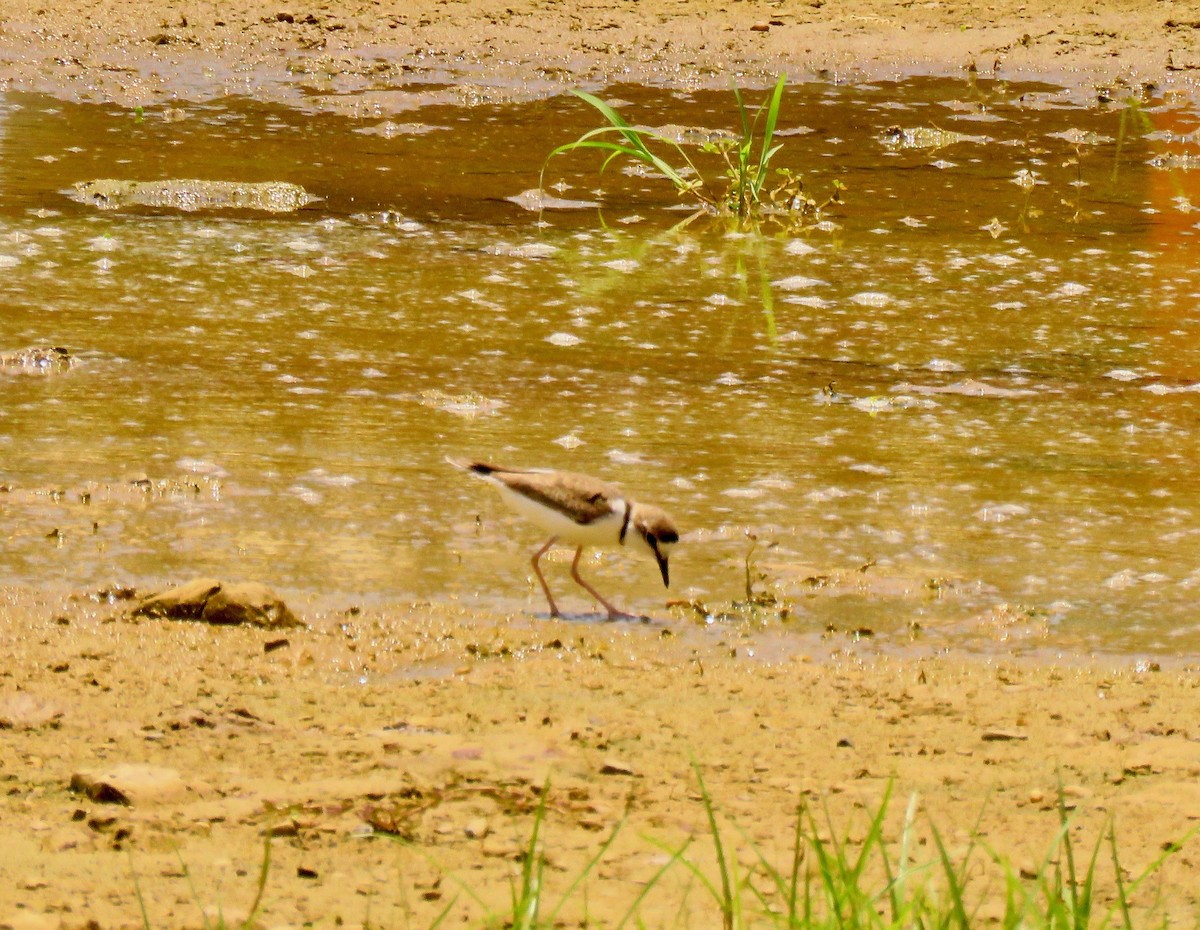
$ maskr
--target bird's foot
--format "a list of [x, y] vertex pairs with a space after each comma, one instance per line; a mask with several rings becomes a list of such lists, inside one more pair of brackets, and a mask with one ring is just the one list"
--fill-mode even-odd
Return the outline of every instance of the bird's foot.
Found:
[[647, 615], [641, 614], [635, 614], [613, 608], [609, 608], [606, 619], [611, 622], [619, 620], [628, 621], [646, 621], [650, 619]]

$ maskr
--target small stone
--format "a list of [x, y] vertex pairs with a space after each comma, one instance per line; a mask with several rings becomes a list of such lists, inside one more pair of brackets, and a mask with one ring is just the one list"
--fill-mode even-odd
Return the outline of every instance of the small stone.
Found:
[[0, 729], [24, 730], [58, 726], [63, 713], [61, 709], [50, 703], [23, 692], [0, 697]]
[[54, 914], [38, 914], [28, 910], [21, 910], [12, 913], [7, 917], [0, 920], [0, 926], [9, 930], [58, 930], [62, 924], [61, 916]]
[[520, 850], [511, 840], [505, 839], [494, 833], [484, 838], [480, 850], [483, 856], [491, 858], [514, 858], [520, 854]]
[[984, 742], [1001, 741], [1023, 741], [1028, 739], [1027, 735], [1016, 731], [996, 730], [989, 730], [982, 733], [981, 738]]
[[254, 582], [226, 583], [210, 578], [199, 578], [144, 598], [132, 612], [132, 616], [184, 620], [195, 620], [220, 625], [248, 624], [270, 629], [303, 626], [282, 600], [263, 584]]
[[225, 625], [247, 624], [268, 628], [295, 627], [303, 625], [292, 613], [285, 603], [263, 584], [252, 582], [221, 585], [208, 599], [200, 618], [204, 622]]
[[188, 791], [178, 771], [170, 768], [139, 764], [120, 764], [104, 771], [80, 771], [71, 776], [70, 789], [75, 792], [86, 794], [90, 799], [99, 803], [113, 803], [127, 805], [176, 802], [186, 798]]
[[609, 775], [615, 775], [632, 776], [635, 772], [629, 763], [620, 760], [612, 759], [607, 759], [600, 768], [600, 774]]
[[131, 613], [136, 617], [166, 618], [173, 619], [199, 619], [211, 595], [221, 588], [221, 581], [209, 578], [199, 578], [146, 597]]

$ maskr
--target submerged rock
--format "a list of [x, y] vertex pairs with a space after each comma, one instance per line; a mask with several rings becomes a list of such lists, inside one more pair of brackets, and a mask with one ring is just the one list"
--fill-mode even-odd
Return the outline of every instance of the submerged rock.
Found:
[[561, 198], [548, 194], [540, 189], [530, 189], [505, 199], [524, 209], [535, 213], [544, 210], [562, 210], [591, 209], [599, 206], [599, 202], [588, 200], [578, 200]]
[[897, 392], [930, 395], [935, 394], [958, 395], [969, 397], [984, 397], [1007, 398], [1026, 397], [1035, 395], [1037, 391], [1026, 388], [1008, 388], [969, 378], [945, 385], [924, 385], [905, 382], [895, 386], [892, 390]]
[[989, 141], [986, 137], [966, 134], [934, 127], [924, 127], [904, 128], [897, 126], [892, 126], [885, 131], [881, 138], [882, 143], [889, 148], [912, 149], [937, 149], [964, 142], [981, 144]]
[[735, 144], [740, 141], [740, 137], [732, 131], [721, 129], [711, 129], [703, 127], [672, 124], [668, 124], [650, 128], [650, 132], [679, 145], [703, 146], [708, 145]]
[[75, 201], [108, 210], [131, 206], [143, 206], [186, 211], [252, 210], [276, 213], [293, 212], [319, 199], [300, 186], [286, 182], [241, 182], [186, 179], [172, 179], [156, 181], [140, 181], [109, 179], [77, 182], [66, 194]]
[[1155, 156], [1148, 161], [1149, 165], [1156, 168], [1170, 170], [1200, 170], [1200, 155], [1187, 153], [1170, 153]]
[[12, 374], [46, 374], [67, 371], [78, 362], [66, 348], [37, 346], [9, 352], [0, 352], [0, 371]]
[[131, 616], [185, 620], [193, 620], [220, 625], [252, 625], [267, 628], [280, 628], [304, 626], [283, 602], [267, 586], [255, 582], [227, 584], [215, 579], [200, 578], [146, 597], [131, 612]]

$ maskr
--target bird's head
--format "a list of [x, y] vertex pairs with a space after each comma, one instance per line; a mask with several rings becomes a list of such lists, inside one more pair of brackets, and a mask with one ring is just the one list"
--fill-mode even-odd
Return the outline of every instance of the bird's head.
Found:
[[631, 523], [634, 530], [634, 538], [646, 547], [654, 557], [660, 570], [665, 586], [669, 587], [668, 555], [672, 547], [678, 542], [679, 534], [671, 518], [665, 511], [651, 505], [635, 504], [630, 515]]

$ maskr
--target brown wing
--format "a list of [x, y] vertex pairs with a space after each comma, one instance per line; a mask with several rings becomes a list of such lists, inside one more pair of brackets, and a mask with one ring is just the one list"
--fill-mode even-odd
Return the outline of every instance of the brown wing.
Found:
[[589, 476], [575, 473], [510, 470], [491, 466], [489, 476], [514, 490], [540, 502], [570, 517], [578, 524], [587, 525], [614, 512], [614, 502], [624, 499], [620, 489], [613, 485]]

